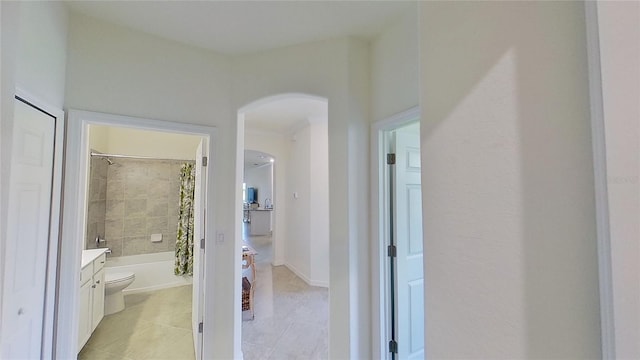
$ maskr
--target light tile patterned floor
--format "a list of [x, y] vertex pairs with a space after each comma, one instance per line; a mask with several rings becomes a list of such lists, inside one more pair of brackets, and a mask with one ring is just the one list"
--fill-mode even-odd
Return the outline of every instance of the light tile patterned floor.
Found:
[[[257, 276], [255, 295], [255, 320], [243, 321], [242, 328], [243, 343], [242, 347], [245, 360], [271, 359], [328, 359], [328, 289], [309, 286], [284, 266], [271, 267], [271, 237], [252, 237], [247, 240], [259, 253], [256, 258]], [[191, 324], [191, 285], [125, 296], [126, 307], [124, 311], [104, 318], [79, 355], [80, 360], [129, 360], [162, 359], [189, 360], [194, 358]]]
[[242, 346], [244, 360], [273, 359], [328, 359], [328, 289], [310, 286], [284, 266], [271, 267], [271, 237], [248, 237], [247, 242], [259, 252], [256, 258], [257, 270], [255, 294], [255, 320], [243, 321], [242, 334], [243, 341]]
[[191, 286], [183, 286], [162, 290], [125, 296], [126, 309], [121, 312], [111, 315], [105, 316], [79, 355], [79, 359], [84, 360], [121, 359], [126, 360], [163, 359], [194, 359], [194, 353], [191, 326]]

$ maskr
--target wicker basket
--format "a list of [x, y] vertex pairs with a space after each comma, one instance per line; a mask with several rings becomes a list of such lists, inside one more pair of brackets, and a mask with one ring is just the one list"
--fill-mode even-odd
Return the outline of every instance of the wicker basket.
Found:
[[252, 310], [251, 307], [251, 290], [252, 286], [250, 282], [247, 277], [243, 277], [242, 280], [242, 311]]

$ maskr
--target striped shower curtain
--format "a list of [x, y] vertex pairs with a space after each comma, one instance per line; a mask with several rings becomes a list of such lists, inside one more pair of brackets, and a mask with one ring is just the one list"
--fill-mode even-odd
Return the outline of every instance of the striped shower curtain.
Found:
[[179, 219], [176, 243], [176, 253], [174, 273], [177, 275], [193, 275], [193, 248], [194, 243], [193, 239], [194, 229], [194, 211], [193, 207], [195, 182], [195, 165], [190, 163], [185, 163], [181, 169], [181, 178]]

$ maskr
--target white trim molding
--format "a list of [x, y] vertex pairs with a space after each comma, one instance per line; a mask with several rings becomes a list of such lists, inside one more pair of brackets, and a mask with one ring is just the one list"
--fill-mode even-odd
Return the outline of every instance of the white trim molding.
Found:
[[600, 56], [599, 33], [597, 6], [596, 1], [585, 1], [586, 34], [590, 104], [592, 143], [595, 192], [597, 242], [599, 277], [602, 359], [609, 360], [615, 359], [615, 329], [614, 320], [612, 266], [609, 219], [605, 133]]
[[388, 318], [389, 314], [385, 306], [386, 286], [385, 271], [386, 267], [385, 242], [388, 237], [387, 230], [387, 223], [384, 219], [387, 203], [388, 189], [384, 188], [384, 177], [388, 173], [384, 166], [380, 166], [385, 156], [387, 149], [386, 135], [392, 130], [420, 120], [420, 108], [416, 106], [407, 110], [391, 116], [372, 125], [371, 132], [371, 235], [373, 241], [371, 248], [371, 314], [372, 358], [381, 359], [387, 359], [389, 355], [387, 345]]

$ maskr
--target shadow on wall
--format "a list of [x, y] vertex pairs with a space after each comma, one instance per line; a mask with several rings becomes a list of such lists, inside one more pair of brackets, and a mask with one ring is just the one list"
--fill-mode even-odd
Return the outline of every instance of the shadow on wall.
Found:
[[[585, 28], [583, 3], [574, 2], [474, 3], [439, 2], [421, 4], [422, 63], [423, 109], [422, 132], [423, 176], [423, 211], [425, 239], [427, 346], [430, 357], [467, 357], [484, 356], [537, 358], [591, 358], [600, 356], [599, 305], [594, 193], [588, 94]], [[469, 340], [461, 347], [447, 334], [465, 334]], [[498, 339], [510, 339], [493, 348], [484, 346]]]

